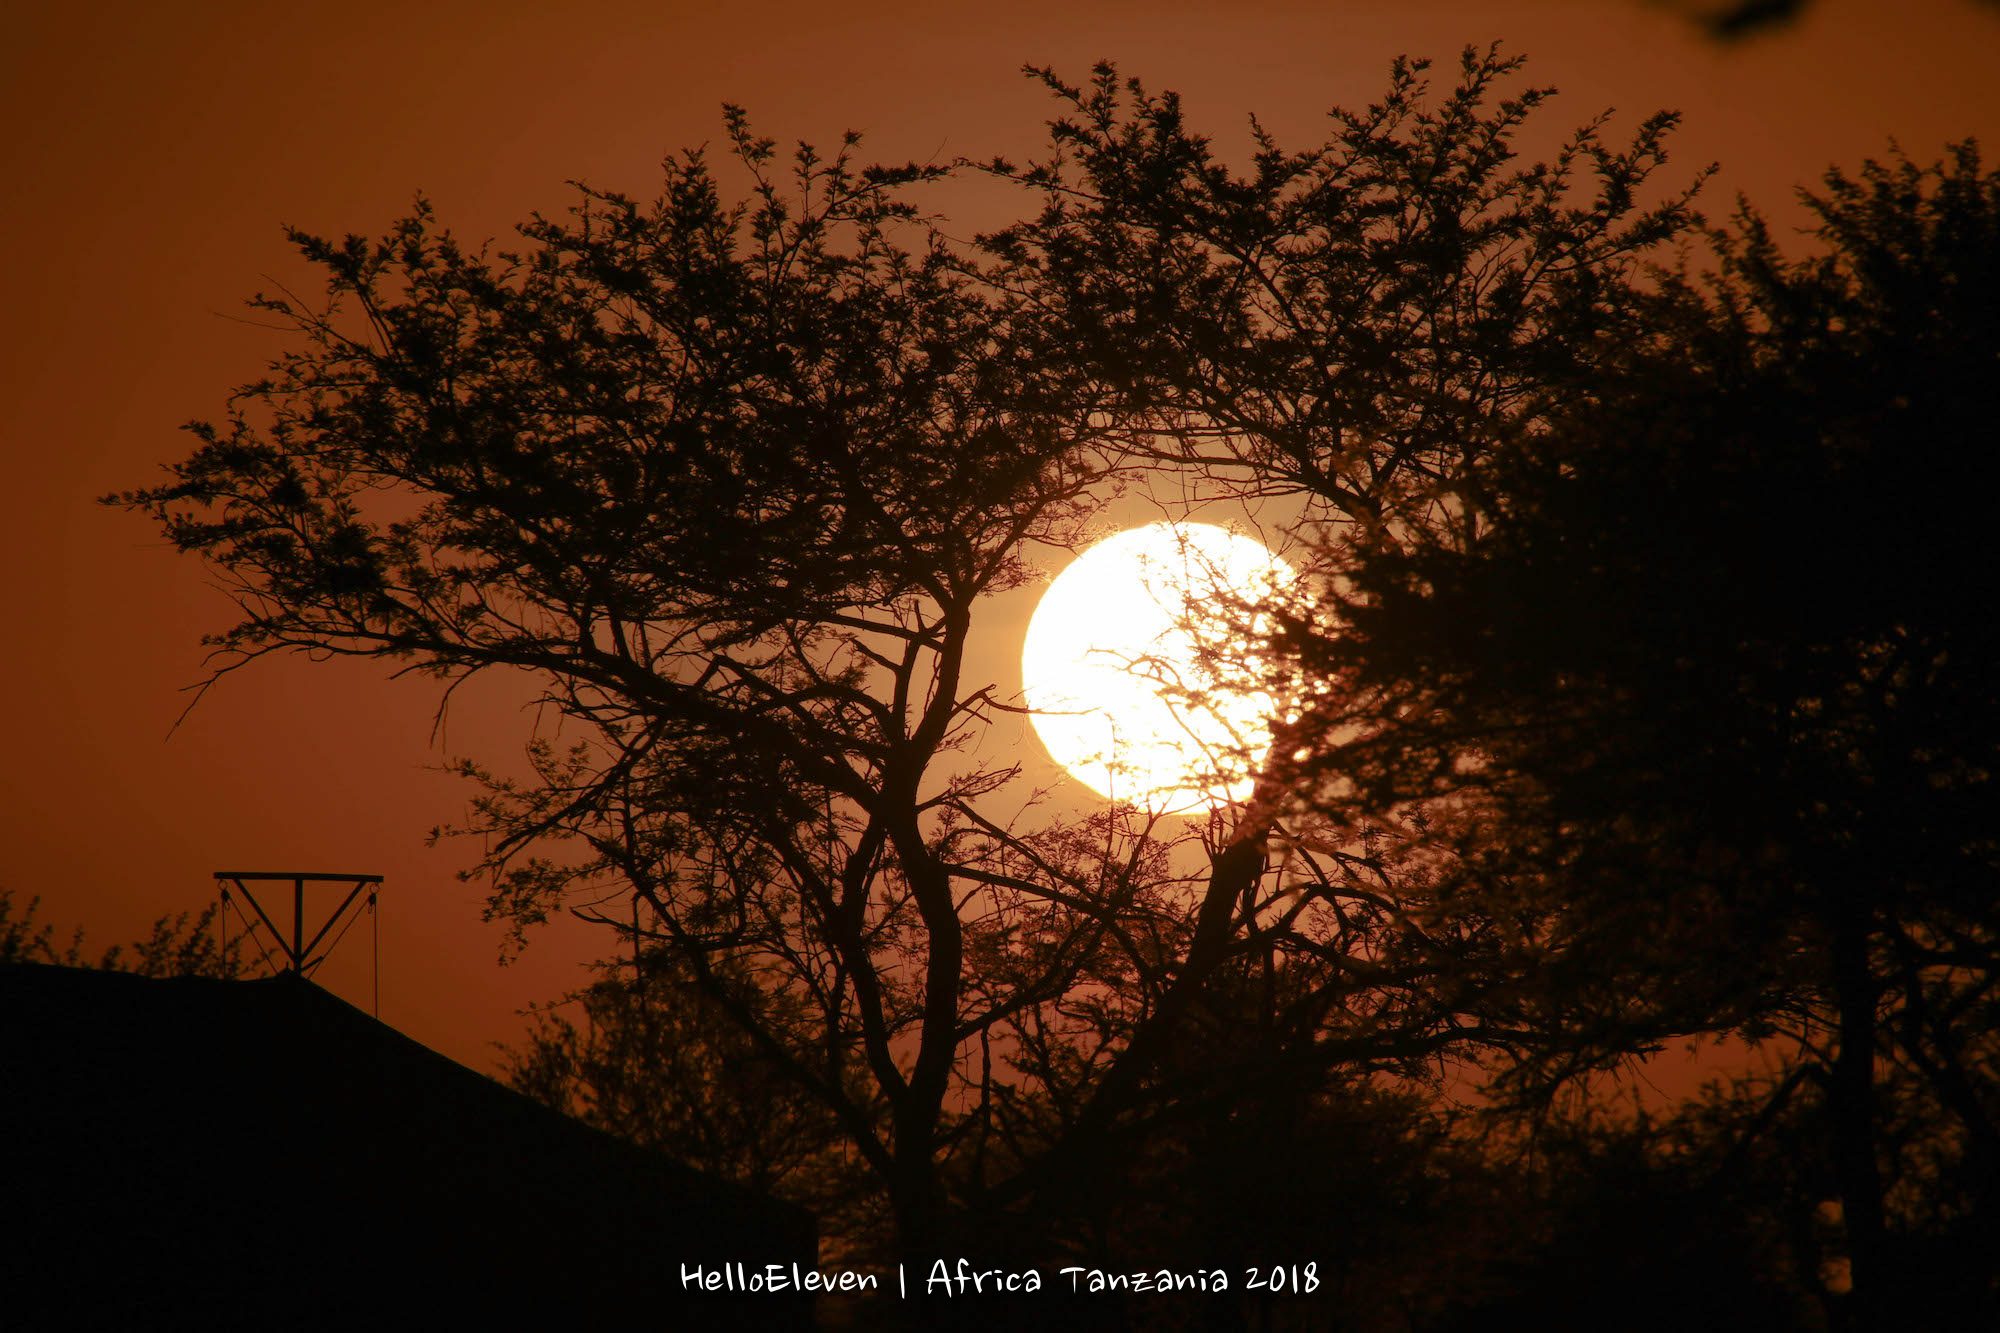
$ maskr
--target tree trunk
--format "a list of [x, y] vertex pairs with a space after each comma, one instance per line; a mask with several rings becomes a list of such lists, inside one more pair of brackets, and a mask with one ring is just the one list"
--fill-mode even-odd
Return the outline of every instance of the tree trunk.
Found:
[[1841, 1199], [1850, 1266], [1852, 1327], [1876, 1330], [1890, 1305], [1885, 1288], [1889, 1275], [1885, 1252], [1887, 1238], [1882, 1180], [1877, 1160], [1874, 1079], [1878, 986], [1869, 966], [1870, 925], [1866, 908], [1848, 901], [1837, 908], [1832, 945], [1833, 976], [1839, 1024], [1839, 1050], [1830, 1078], [1829, 1107], [1832, 1116], [1834, 1172]]
[[992, 1192], [996, 1202], [1031, 1194], [1071, 1195], [1088, 1188], [1092, 1167], [1115, 1120], [1129, 1107], [1137, 1088], [1175, 1038], [1180, 1022], [1214, 969], [1229, 949], [1236, 905], [1265, 869], [1262, 835], [1239, 839], [1212, 856], [1211, 874], [1181, 975], [1169, 986], [1150, 1019], [1135, 1032], [1128, 1046], [1109, 1068], [1067, 1134], [1038, 1161]]

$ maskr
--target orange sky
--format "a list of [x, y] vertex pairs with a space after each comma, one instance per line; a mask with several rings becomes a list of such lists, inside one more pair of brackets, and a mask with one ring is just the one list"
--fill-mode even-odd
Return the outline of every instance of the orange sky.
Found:
[[[143, 519], [94, 506], [92, 496], [145, 483], [189, 444], [178, 423], [219, 414], [229, 387], [254, 377], [280, 344], [240, 318], [244, 296], [310, 278], [287, 251], [283, 223], [325, 232], [380, 231], [422, 190], [461, 237], [502, 237], [527, 212], [564, 208], [568, 178], [647, 195], [664, 152], [720, 137], [719, 104], [743, 103], [763, 134], [828, 142], [851, 126], [881, 159], [1032, 156], [1051, 104], [1016, 72], [1029, 61], [1081, 79], [1100, 57], [1185, 98], [1192, 121], [1231, 147], [1251, 110], [1285, 142], [1316, 138], [1326, 106], [1372, 100], [1399, 51], [1451, 60], [1463, 44], [1501, 38], [1562, 94], [1544, 125], [1555, 134], [1612, 105], [1623, 128], [1661, 106], [1685, 112], [1674, 168], [1724, 164], [1707, 206], [1721, 214], [1739, 189], [1794, 223], [1788, 189], [1899, 141], [1920, 159], [1969, 134], [2000, 143], [2000, 11], [1965, 0], [1823, 0], [1799, 26], [1737, 46], [1715, 47], [1664, 7], [1614, 0], [1416, 4], [1374, 0], [1244, 3], [777, 4], [726, 13], [716, 4], [392, 4], [110, 4], [14, 14], [0, 61], [5, 143], [0, 235], [5, 297], [0, 496], [0, 693], [17, 710], [0, 773], [0, 881], [101, 945], [139, 933], [159, 913], [204, 905], [217, 868], [365, 871], [386, 874], [382, 1017], [459, 1060], [489, 1068], [489, 1042], [517, 1033], [516, 1008], [561, 990], [594, 941], [576, 929], [542, 941], [511, 968], [496, 968], [499, 932], [479, 923], [480, 891], [454, 880], [466, 849], [423, 845], [431, 826], [461, 817], [467, 792], [433, 769], [432, 688], [362, 664], [267, 663], [222, 685], [168, 738], [200, 665], [199, 635], [223, 626], [230, 610], [195, 563], [172, 555]], [[455, 706], [449, 752], [507, 758], [528, 727], [496, 688]], [[339, 994], [368, 1003], [367, 937], [356, 934], [321, 976]], [[1019, 666], [1001, 653], [990, 675], [1004, 684]]]

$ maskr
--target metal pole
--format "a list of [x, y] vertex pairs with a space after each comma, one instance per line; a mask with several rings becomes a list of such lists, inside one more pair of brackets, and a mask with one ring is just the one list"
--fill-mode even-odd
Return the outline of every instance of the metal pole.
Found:
[[302, 973], [304, 957], [303, 928], [303, 878], [294, 879], [295, 890], [294, 937], [292, 953], [293, 957], [293, 971]]

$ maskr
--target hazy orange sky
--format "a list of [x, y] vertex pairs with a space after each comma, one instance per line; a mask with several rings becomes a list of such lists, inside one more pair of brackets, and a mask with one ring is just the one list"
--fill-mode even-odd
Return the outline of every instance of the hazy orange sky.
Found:
[[[1800, 220], [1789, 189], [1898, 142], [1923, 161], [1968, 134], [2000, 142], [2000, 11], [1965, 0], [1824, 0], [1797, 26], [1724, 48], [1669, 9], [1631, 1], [1429, 4], [1331, 0], [1294, 4], [769, 5], [726, 13], [715, 4], [339, 3], [48, 6], [12, 15], [0, 63], [6, 134], [0, 225], [7, 309], [0, 439], [5, 465], [0, 692], [17, 710], [0, 776], [0, 882], [102, 945], [138, 934], [157, 914], [205, 905], [216, 868], [364, 871], [386, 874], [382, 1017], [459, 1060], [490, 1068], [489, 1042], [518, 1033], [517, 1008], [562, 990], [596, 942], [575, 928], [539, 942], [513, 967], [495, 967], [500, 932], [479, 922], [480, 889], [454, 880], [468, 848], [424, 845], [430, 827], [462, 817], [467, 790], [435, 769], [448, 753], [507, 758], [529, 727], [497, 689], [456, 705], [442, 749], [430, 733], [435, 688], [359, 663], [268, 662], [226, 681], [169, 737], [186, 686], [201, 678], [199, 635], [223, 627], [231, 610], [194, 561], [174, 556], [143, 519], [94, 505], [94, 496], [147, 483], [191, 442], [175, 426], [221, 412], [230, 387], [257, 376], [279, 338], [243, 320], [243, 297], [310, 279], [280, 231], [380, 232], [422, 191], [462, 238], [506, 237], [521, 217], [566, 206], [570, 178], [647, 196], [664, 153], [720, 138], [720, 103], [744, 104], [762, 134], [827, 143], [852, 127], [881, 160], [1034, 155], [1053, 104], [1018, 73], [1023, 63], [1048, 64], [1078, 81], [1099, 58], [1185, 98], [1192, 123], [1237, 148], [1249, 112], [1291, 145], [1320, 137], [1324, 109], [1376, 98], [1398, 52], [1452, 62], [1463, 45], [1501, 39], [1562, 93], [1542, 124], [1551, 137], [1612, 106], [1617, 130], [1664, 106], [1686, 113], [1671, 171], [1723, 164], [1706, 198], [1716, 216], [1743, 190], [1787, 224]], [[338, 994], [368, 1004], [367, 937], [354, 936], [321, 976]], [[989, 677], [1018, 685], [1018, 663], [1001, 653]]]

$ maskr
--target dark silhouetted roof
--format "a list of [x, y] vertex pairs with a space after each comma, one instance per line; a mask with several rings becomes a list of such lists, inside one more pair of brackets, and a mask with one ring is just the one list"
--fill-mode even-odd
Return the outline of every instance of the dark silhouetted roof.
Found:
[[726, 1184], [574, 1122], [412, 1041], [313, 985], [292, 977], [240, 982], [171, 980], [16, 963], [0, 972], [0, 1327], [495, 1327], [809, 1327], [809, 1303], [768, 1295], [741, 1302], [681, 1291], [682, 1263], [814, 1261], [813, 1222], [802, 1210]]

